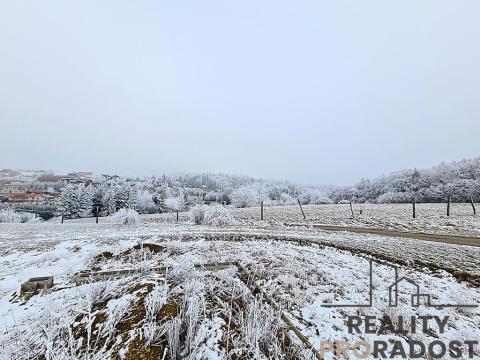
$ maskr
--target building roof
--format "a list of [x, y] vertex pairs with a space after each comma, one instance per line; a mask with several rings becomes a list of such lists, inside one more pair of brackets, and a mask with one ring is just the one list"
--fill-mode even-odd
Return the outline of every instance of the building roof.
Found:
[[37, 181], [42, 182], [56, 182], [60, 180], [63, 176], [57, 175], [46, 175], [44, 176], [40, 176], [37, 180]]

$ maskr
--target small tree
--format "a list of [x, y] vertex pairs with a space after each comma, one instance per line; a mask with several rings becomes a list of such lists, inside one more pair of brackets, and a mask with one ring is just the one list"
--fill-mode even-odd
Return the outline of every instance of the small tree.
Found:
[[185, 207], [185, 202], [183, 197], [182, 196], [178, 196], [176, 197], [171, 197], [166, 199], [165, 202], [165, 206], [168, 210], [173, 211], [180, 211], [184, 209]]
[[157, 211], [157, 207], [154, 202], [152, 194], [148, 191], [141, 191], [136, 194], [137, 203], [137, 211], [140, 213], [154, 213]]

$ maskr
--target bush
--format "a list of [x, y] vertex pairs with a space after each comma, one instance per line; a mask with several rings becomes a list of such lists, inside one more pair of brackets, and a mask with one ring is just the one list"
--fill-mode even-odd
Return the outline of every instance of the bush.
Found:
[[35, 214], [26, 212], [16, 212], [12, 210], [7, 209], [5, 210], [0, 210], [0, 223], [18, 223], [37, 222], [41, 221], [41, 219], [36, 217]]
[[195, 224], [199, 225], [204, 223], [206, 211], [207, 211], [207, 206], [205, 205], [195, 205], [195, 206], [191, 208], [189, 213], [192, 220]]
[[219, 205], [213, 205], [207, 207], [207, 212], [205, 217], [205, 221], [208, 225], [221, 226], [232, 225], [236, 222], [230, 213], [230, 212], [226, 207]]
[[130, 209], [121, 209], [112, 215], [107, 218], [109, 218], [109, 222], [115, 224], [121, 224], [130, 225], [139, 224], [140, 222], [139, 214], [134, 210]]
[[137, 194], [136, 209], [137, 209], [139, 213], [148, 214], [157, 213], [158, 209], [153, 200], [152, 194], [150, 192], [146, 191], [142, 191]]
[[203, 224], [209, 225], [220, 226], [232, 225], [236, 223], [234, 219], [231, 215], [228, 209], [220, 205], [214, 205], [210, 206], [204, 205], [197, 205], [192, 207], [190, 211], [190, 216], [193, 222], [198, 225]]

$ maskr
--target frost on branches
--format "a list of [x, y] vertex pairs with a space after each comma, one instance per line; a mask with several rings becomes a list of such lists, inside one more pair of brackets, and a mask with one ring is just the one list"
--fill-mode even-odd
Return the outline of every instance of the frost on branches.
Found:
[[193, 222], [198, 225], [202, 224], [206, 225], [219, 226], [233, 225], [237, 223], [236, 222], [230, 213], [228, 209], [220, 205], [196, 205], [190, 209], [190, 217]]
[[0, 223], [18, 223], [37, 222], [41, 221], [41, 218], [35, 216], [35, 214], [26, 212], [16, 212], [12, 210], [8, 209], [4, 209], [6, 210], [0, 210]]
[[94, 193], [94, 189], [91, 185], [86, 187], [83, 185], [72, 185], [67, 185], [62, 194], [59, 201], [59, 210], [62, 215], [68, 218], [72, 218], [87, 217], [92, 215], [93, 199]]
[[135, 210], [129, 209], [120, 209], [115, 213], [108, 218], [109, 222], [113, 224], [118, 224], [131, 225], [138, 224], [141, 222], [139, 216], [139, 215]]

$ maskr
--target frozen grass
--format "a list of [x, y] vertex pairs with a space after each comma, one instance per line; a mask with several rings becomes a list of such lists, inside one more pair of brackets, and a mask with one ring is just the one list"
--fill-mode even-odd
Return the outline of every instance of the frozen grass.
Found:
[[[445, 234], [475, 236], [480, 236], [480, 215], [474, 216], [471, 205], [467, 203], [452, 203], [449, 218], [446, 213], [447, 204], [416, 204], [416, 218], [412, 218], [412, 204], [353, 204], [355, 218], [352, 218], [349, 204], [303, 205], [304, 211], [308, 220], [304, 220], [298, 206], [267, 207], [264, 211], [266, 221], [274, 224], [293, 223], [311, 223], [327, 225], [387, 229], [405, 231], [427, 232], [437, 234]], [[246, 208], [244, 209], [234, 209], [233, 214], [236, 219], [247, 222], [260, 217], [260, 208]]]
[[[480, 250], [476, 248], [378, 236], [324, 232], [311, 229], [292, 229], [250, 219], [242, 220], [243, 224], [226, 227], [164, 224], [147, 221], [134, 227], [105, 223], [95, 224], [82, 220], [63, 223], [19, 224], [0, 224], [0, 312], [2, 329], [0, 335], [0, 353], [9, 359], [31, 359], [43, 354], [49, 359], [106, 359], [120, 355], [145, 354], [146, 348], [158, 358], [219, 359], [236, 357], [245, 358], [282, 358], [286, 351], [300, 358], [306, 358], [300, 348], [281, 340], [279, 314], [254, 296], [239, 279], [234, 268], [216, 271], [203, 271], [193, 268], [194, 264], [229, 261], [239, 261], [250, 273], [249, 281], [256, 281], [282, 308], [316, 347], [322, 339], [349, 338], [343, 320], [344, 312], [322, 307], [322, 303], [362, 302], [366, 300], [365, 286], [368, 263], [363, 256], [334, 248], [339, 246], [404, 260], [410, 266], [401, 266], [400, 272], [415, 280], [437, 302], [479, 302], [479, 289], [438, 268], [450, 267], [456, 270], [474, 272], [479, 270]], [[448, 314], [452, 326], [443, 338], [449, 339], [471, 337], [480, 325], [479, 309], [429, 309], [439, 316]], [[75, 272], [93, 267], [104, 269], [137, 269], [143, 271], [139, 276], [70, 288], [71, 277]], [[55, 275], [56, 288], [68, 287], [43, 296], [34, 296], [25, 304], [10, 301], [22, 282], [32, 276]], [[390, 312], [384, 305], [387, 296], [385, 286], [392, 279], [392, 268], [386, 264], [376, 264], [374, 270], [375, 307], [372, 315], [380, 316]], [[156, 243], [159, 251], [152, 253], [133, 246], [141, 243]], [[169, 266], [174, 269], [168, 274], [156, 274], [149, 271], [156, 266]], [[405, 309], [405, 316], [424, 312], [426, 308]], [[303, 239], [317, 240], [319, 245], [301, 245], [296, 241]], [[418, 266], [420, 260], [432, 265], [432, 270]], [[404, 339], [396, 334], [389, 334], [386, 339]], [[351, 311], [369, 313], [364, 309], [358, 308]]]
[[[331, 225], [336, 226], [370, 228], [438, 234], [473, 236], [480, 237], [480, 214], [474, 217], [471, 205], [467, 203], [451, 203], [451, 216], [446, 216], [446, 204], [416, 204], [416, 218], [412, 218], [412, 204], [353, 204], [355, 218], [352, 218], [349, 204], [302, 205], [307, 219], [304, 219], [298, 205], [286, 206], [265, 206], [264, 211], [264, 221], [260, 221], [260, 207], [244, 208], [230, 208], [230, 213], [236, 221], [245, 226], [266, 227], [281, 227], [286, 223]], [[142, 221], [149, 223], [176, 223], [176, 214], [170, 213], [161, 214], [141, 215]], [[191, 220], [188, 212], [179, 213], [180, 222], [186, 223]]]

